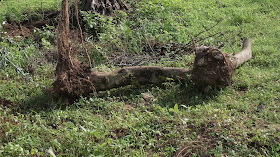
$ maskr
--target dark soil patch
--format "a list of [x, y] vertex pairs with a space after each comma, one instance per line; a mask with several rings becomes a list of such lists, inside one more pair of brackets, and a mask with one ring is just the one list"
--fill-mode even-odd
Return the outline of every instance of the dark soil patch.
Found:
[[45, 12], [44, 15], [40, 14], [38, 14], [28, 15], [29, 18], [28, 19], [23, 21], [19, 24], [19, 23], [15, 21], [10, 19], [10, 17], [6, 17], [7, 23], [3, 25], [3, 26], [6, 32], [7, 30], [8, 36], [14, 37], [17, 36], [28, 37], [32, 35], [34, 27], [35, 28], [40, 28], [40, 29], [47, 25], [52, 26], [57, 26], [58, 23], [57, 20], [59, 13], [59, 11], [48, 11], [50, 12]]
[[15, 114], [18, 112], [19, 107], [21, 107], [21, 105], [12, 101], [5, 99], [1, 99], [0, 97], [0, 107], [2, 107], [4, 109], [10, 109], [10, 113]]
[[5, 30], [6, 31], [7, 31], [8, 36], [14, 37], [17, 36], [29, 37], [30, 35], [31, 30], [24, 26], [21, 26], [21, 27], [16, 23], [7, 23], [3, 25], [3, 27]]
[[124, 128], [118, 128], [114, 130], [113, 129], [111, 137], [114, 139], [117, 139], [125, 136], [128, 135], [129, 131], [128, 129]]
[[0, 99], [0, 106], [9, 107], [13, 107], [14, 105], [14, 103], [12, 101], [4, 99]]
[[248, 86], [238, 86], [237, 89], [239, 91], [243, 91], [244, 92], [248, 91]]

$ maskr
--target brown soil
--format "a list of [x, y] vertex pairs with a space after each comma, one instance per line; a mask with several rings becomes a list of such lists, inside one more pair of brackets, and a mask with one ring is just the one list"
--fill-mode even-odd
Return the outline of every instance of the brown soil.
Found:
[[23, 25], [20, 29], [20, 26], [18, 24], [14, 23], [7, 23], [3, 25], [3, 27], [5, 30], [6, 31], [7, 31], [8, 36], [14, 37], [17, 36], [29, 37], [30, 35], [31, 30], [24, 26]]
[[0, 105], [6, 106], [10, 104], [13, 104], [13, 102], [9, 100], [4, 99], [0, 99]]
[[4, 28], [7, 32], [8, 36], [14, 37], [17, 36], [28, 37], [32, 35], [34, 27], [35, 28], [41, 28], [48, 25], [51, 26], [56, 26], [57, 24], [57, 18], [59, 14], [59, 11], [55, 11], [51, 12], [45, 12], [44, 14], [44, 18], [38, 16], [32, 15], [27, 19], [29, 20], [22, 21], [21, 24], [12, 20], [8, 17], [7, 18], [7, 23], [3, 25]]
[[195, 59], [194, 66], [191, 77], [192, 80], [195, 85], [207, 92], [209, 86], [213, 87], [218, 89], [231, 84], [232, 80], [233, 71], [234, 69], [229, 59], [229, 55], [221, 52], [219, 49], [208, 47], [203, 46], [198, 48], [197, 47], [197, 51]]

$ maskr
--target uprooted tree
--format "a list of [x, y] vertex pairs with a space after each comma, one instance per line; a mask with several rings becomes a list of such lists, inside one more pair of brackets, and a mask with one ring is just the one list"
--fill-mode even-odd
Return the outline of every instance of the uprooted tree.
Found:
[[142, 66], [126, 67], [110, 72], [102, 72], [92, 71], [90, 66], [84, 63], [79, 62], [77, 59], [71, 56], [70, 47], [68, 42], [69, 26], [68, 4], [67, 0], [63, 0], [62, 3], [61, 14], [61, 18], [59, 23], [57, 40], [58, 42], [58, 61], [55, 73], [56, 77], [53, 84], [53, 90], [54, 94], [67, 97], [76, 98], [82, 95], [84, 96], [94, 92], [107, 90], [123, 86], [130, 85], [155, 84], [159, 84], [171, 79], [182, 82], [190, 80], [201, 89], [207, 89], [209, 86], [219, 88], [230, 85], [232, 81], [232, 77], [234, 69], [251, 59], [252, 55], [251, 48], [251, 42], [248, 38], [244, 41], [242, 50], [232, 57], [226, 53], [222, 53], [219, 49], [203, 46], [195, 48], [196, 55], [193, 69], [165, 67], [155, 66]]

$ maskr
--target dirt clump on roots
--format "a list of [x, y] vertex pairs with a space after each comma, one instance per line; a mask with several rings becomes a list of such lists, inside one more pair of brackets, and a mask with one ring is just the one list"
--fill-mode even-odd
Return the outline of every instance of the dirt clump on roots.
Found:
[[89, 79], [91, 74], [91, 69], [87, 64], [81, 63], [77, 60], [72, 60], [73, 64], [73, 66], [69, 67], [65, 64], [60, 65], [61, 72], [56, 71], [56, 76], [55, 80], [53, 84], [55, 96], [61, 96], [75, 99], [79, 96], [88, 95], [86, 94], [91, 93], [95, 91], [95, 89], [93, 85], [90, 81]]
[[232, 77], [234, 68], [230, 60], [230, 56], [225, 53], [223, 53], [218, 49], [210, 47], [202, 46], [196, 49], [196, 55], [192, 72], [191, 77], [192, 82], [200, 88], [207, 91], [210, 86], [218, 89], [226, 86], [230, 85], [232, 81]]
[[68, 40], [69, 38], [69, 23], [68, 4], [68, 0], [62, 0], [61, 16], [58, 27], [57, 41], [58, 53], [58, 60], [55, 73], [56, 77], [53, 84], [53, 90], [51, 91], [54, 96], [62, 96], [75, 99], [79, 96], [86, 94], [84, 93], [89, 93], [93, 92], [95, 88], [89, 80], [91, 73], [91, 67], [84, 63], [80, 63], [76, 58], [72, 57], [70, 45]]

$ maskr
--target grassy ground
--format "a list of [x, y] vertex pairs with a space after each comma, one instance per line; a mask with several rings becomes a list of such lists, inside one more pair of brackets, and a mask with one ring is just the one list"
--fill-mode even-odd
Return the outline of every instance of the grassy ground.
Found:
[[[280, 37], [280, 0], [188, 0], [143, 0], [139, 2], [128, 1], [134, 9], [131, 13], [119, 12], [112, 17], [93, 16], [85, 13], [86, 29], [88, 33], [88, 46], [92, 57], [95, 56], [96, 68], [102, 71], [113, 69], [119, 67], [108, 59], [112, 54], [123, 54], [144, 55], [148, 52], [143, 50], [143, 46], [154, 42], [187, 44], [190, 40], [189, 32], [194, 36], [202, 32], [196, 39], [205, 39], [196, 44], [216, 46], [223, 44], [222, 50], [229, 53], [233, 53], [239, 50], [242, 39], [247, 37], [253, 40], [253, 59], [235, 71], [233, 85], [218, 91], [213, 89], [208, 93], [203, 93], [191, 84], [182, 85], [170, 82], [157, 86], [125, 87], [93, 95], [86, 98], [81, 98], [73, 104], [68, 104], [63, 99], [54, 100], [42, 91], [46, 88], [51, 87], [55, 62], [46, 59], [46, 54], [55, 53], [55, 28], [47, 27], [33, 31], [35, 35], [27, 38], [6, 36], [1, 27], [0, 48], [1, 55], [0, 62], [0, 99], [6, 103], [0, 103], [0, 156], [48, 156], [47, 150], [51, 148], [57, 156], [172, 156], [180, 152], [189, 156], [280, 156], [280, 65], [279, 61]], [[43, 10], [56, 10], [60, 7], [58, 0], [48, 1], [25, 0], [19, 1], [5, 0], [0, 3], [0, 21], [10, 16], [15, 22], [20, 23], [31, 14], [41, 14]], [[176, 61], [165, 58], [155, 62], [147, 62], [143, 64], [183, 67], [190, 67], [194, 54], [185, 53], [177, 56]], [[147, 93], [151, 96], [150, 100], [145, 100], [142, 93]], [[33, 76], [29, 66], [35, 71]], [[156, 50], [149, 53], [160, 53]], [[212, 30], [210, 28], [218, 23]], [[167, 51], [166, 56], [171, 55]]]

